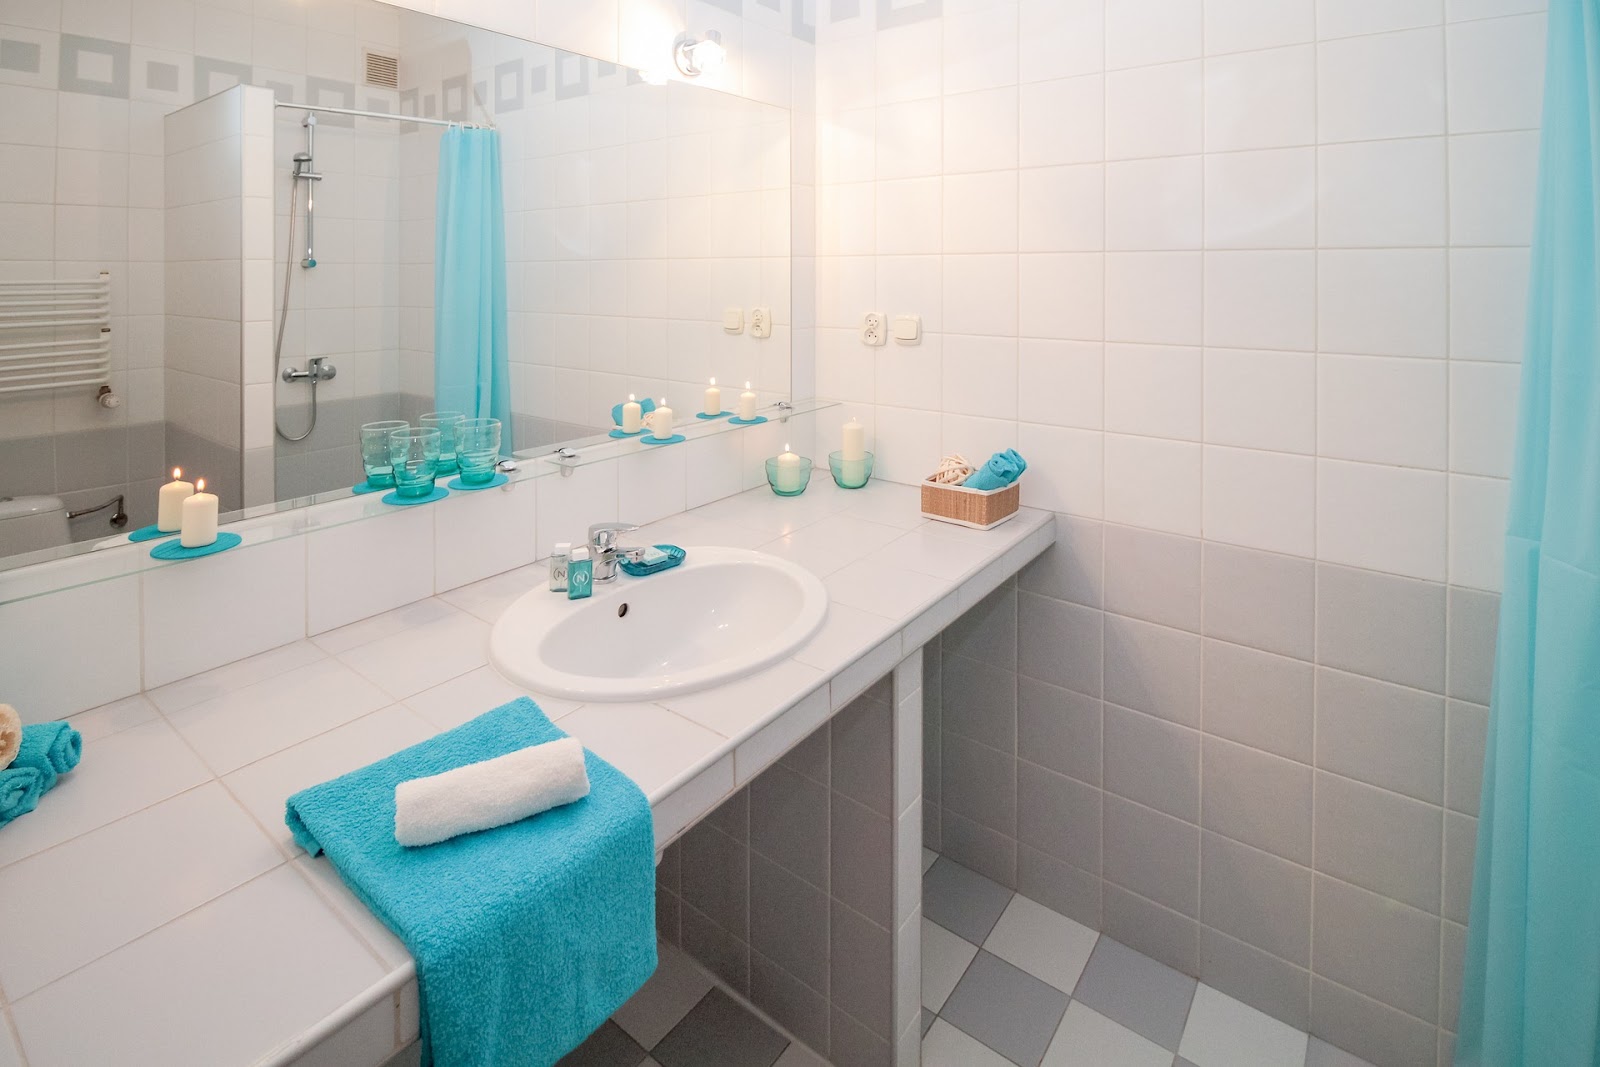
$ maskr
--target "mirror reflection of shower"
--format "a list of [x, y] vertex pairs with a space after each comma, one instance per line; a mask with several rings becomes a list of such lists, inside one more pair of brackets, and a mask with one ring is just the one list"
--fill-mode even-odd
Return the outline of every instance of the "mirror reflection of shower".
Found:
[[[288, 315], [296, 249], [295, 233], [300, 185], [305, 182], [305, 252], [298, 265], [304, 270], [317, 267], [314, 251], [315, 184], [324, 177], [313, 170], [317, 118], [309, 110], [301, 121], [306, 133], [306, 149], [294, 155], [290, 184], [288, 227], [288, 251], [286, 255], [283, 294], [274, 345], [274, 366], [281, 366], [283, 340]], [[275, 417], [274, 424], [277, 435], [290, 442], [302, 442], [315, 430], [317, 418], [317, 389], [319, 382], [335, 378], [337, 368], [322, 356], [308, 359], [306, 370], [282, 366], [281, 377], [285, 383], [307, 381], [311, 390], [310, 418], [305, 431], [296, 437], [286, 433]]]

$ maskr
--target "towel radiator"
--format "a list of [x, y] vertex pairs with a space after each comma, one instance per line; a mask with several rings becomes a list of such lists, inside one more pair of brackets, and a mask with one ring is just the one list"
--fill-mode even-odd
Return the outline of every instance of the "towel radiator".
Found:
[[108, 383], [110, 360], [110, 274], [102, 271], [96, 279], [0, 280], [0, 395], [77, 386], [96, 386]]

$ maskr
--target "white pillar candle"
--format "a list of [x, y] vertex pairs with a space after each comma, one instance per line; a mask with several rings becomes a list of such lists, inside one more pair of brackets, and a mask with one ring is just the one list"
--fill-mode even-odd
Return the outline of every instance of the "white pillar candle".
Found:
[[181, 479], [181, 468], [174, 468], [172, 472], [172, 480], [161, 487], [158, 496], [158, 508], [157, 527], [160, 532], [167, 533], [177, 532], [181, 529], [184, 502], [195, 492], [193, 483]]
[[201, 479], [197, 481], [194, 493], [183, 501], [180, 540], [181, 546], [185, 548], [196, 548], [211, 545], [216, 541], [218, 528], [218, 499], [216, 495], [204, 492], [205, 480]]
[[654, 438], [658, 440], [666, 440], [673, 436], [673, 411], [667, 404], [666, 398], [663, 397], [651, 415], [651, 424]]
[[841, 478], [847, 484], [853, 486], [858, 485], [865, 481], [865, 446], [864, 427], [853, 417], [843, 428], [842, 435], [841, 464]]
[[803, 484], [803, 476], [800, 459], [786, 444], [785, 451], [777, 458], [776, 487], [780, 492], [793, 493], [801, 489]]
[[704, 394], [703, 412], [708, 416], [716, 416], [722, 413], [721, 389], [716, 386], [716, 378], [710, 378], [710, 384]]
[[634, 394], [629, 394], [628, 401], [622, 406], [622, 422], [621, 426], [622, 432], [629, 434], [637, 434], [641, 428], [642, 414], [641, 406], [636, 400]]
[[751, 389], [751, 382], [745, 382], [745, 389], [739, 397], [738, 417], [741, 421], [750, 422], [756, 418], [757, 406], [757, 396]]

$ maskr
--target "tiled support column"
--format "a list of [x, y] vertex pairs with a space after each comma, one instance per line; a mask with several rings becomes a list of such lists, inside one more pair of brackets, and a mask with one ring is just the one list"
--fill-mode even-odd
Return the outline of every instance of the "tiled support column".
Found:
[[896, 1037], [894, 1053], [895, 1067], [917, 1067], [921, 1061], [921, 882], [923, 830], [922, 792], [923, 782], [923, 654], [920, 648], [904, 659], [894, 671], [893, 699], [894, 855], [893, 913], [895, 918], [893, 1014]]

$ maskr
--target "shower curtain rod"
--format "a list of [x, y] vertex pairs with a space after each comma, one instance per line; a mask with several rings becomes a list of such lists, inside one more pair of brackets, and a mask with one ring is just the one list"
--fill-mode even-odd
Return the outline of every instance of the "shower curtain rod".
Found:
[[470, 129], [495, 129], [493, 125], [408, 115], [396, 113], [367, 111], [280, 101], [274, 101], [275, 107], [348, 116], [391, 120], [441, 126], [458, 126]]

